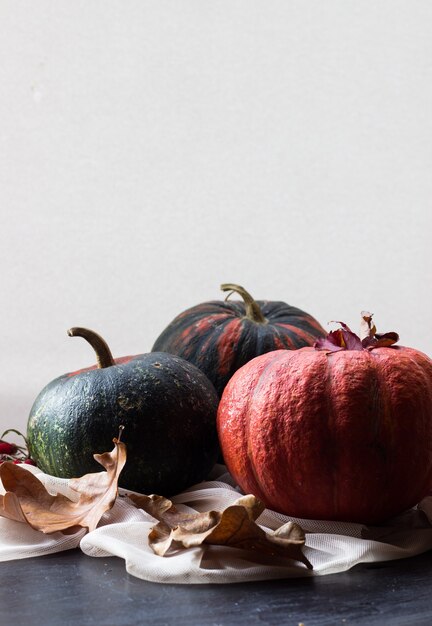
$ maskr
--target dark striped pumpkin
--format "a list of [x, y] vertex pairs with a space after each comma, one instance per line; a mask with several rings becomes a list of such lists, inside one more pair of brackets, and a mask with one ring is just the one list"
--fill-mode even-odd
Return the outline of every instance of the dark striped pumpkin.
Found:
[[316, 339], [326, 334], [322, 327], [312, 316], [297, 308], [279, 301], [255, 301], [243, 287], [232, 284], [223, 284], [220, 289], [241, 295], [243, 301], [210, 301], [190, 308], [176, 317], [162, 333], [154, 344], [152, 351], [166, 352], [180, 356], [200, 368], [213, 383], [220, 396], [228, 381], [237, 370], [253, 358], [268, 352], [280, 349], [296, 349], [313, 345]]

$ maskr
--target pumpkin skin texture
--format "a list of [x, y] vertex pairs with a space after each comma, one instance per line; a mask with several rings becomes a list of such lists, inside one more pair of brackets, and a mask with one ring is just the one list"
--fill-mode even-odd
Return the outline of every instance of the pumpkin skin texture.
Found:
[[216, 461], [218, 450], [216, 427], [216, 416], [218, 397], [212, 385], [200, 370], [184, 360], [164, 353], [152, 353], [116, 359], [113, 365], [101, 368], [94, 367], [61, 376], [46, 386], [37, 398], [31, 410], [28, 422], [27, 435], [30, 454], [44, 472], [61, 477], [74, 477], [100, 470], [92, 454], [104, 452], [112, 447], [112, 439], [119, 431], [119, 426], [124, 425], [123, 441], [127, 444], [127, 463], [120, 476], [119, 486], [144, 493], [174, 494], [204, 479]]
[[383, 347], [372, 350], [354, 351], [350, 350], [328, 353], [310, 348], [294, 351], [276, 351], [256, 358], [239, 370], [227, 385], [219, 406], [217, 422], [221, 448], [229, 470], [244, 492], [254, 494], [272, 509], [297, 518], [340, 520], [367, 523], [379, 523], [417, 504], [432, 489], [432, 361], [421, 352], [405, 347]]
[[325, 331], [313, 317], [301, 310], [283, 302], [255, 301], [242, 287], [235, 285], [222, 285], [221, 289], [237, 291], [245, 301], [212, 301], [197, 305], [183, 312], [175, 318], [157, 339], [152, 349], [178, 355], [192, 363], [202, 370], [213, 383], [220, 397], [228, 381], [237, 370], [256, 356], [279, 349], [293, 350], [306, 346], [311, 346], [318, 337], [325, 337]]

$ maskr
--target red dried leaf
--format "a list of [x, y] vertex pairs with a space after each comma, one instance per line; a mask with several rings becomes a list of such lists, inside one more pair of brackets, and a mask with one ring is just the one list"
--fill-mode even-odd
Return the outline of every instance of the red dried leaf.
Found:
[[319, 339], [315, 342], [314, 346], [316, 349], [325, 350], [332, 352], [343, 350], [363, 350], [362, 342], [358, 336], [346, 327], [332, 331], [325, 338]]
[[349, 328], [347, 324], [341, 321], [333, 320], [329, 323], [339, 324], [342, 328], [344, 330], [348, 332], [352, 333], [351, 329]]
[[329, 352], [335, 352], [346, 349], [341, 343], [340, 331], [336, 330], [337, 331], [331, 331], [326, 337], [317, 339], [314, 344], [314, 348], [318, 350], [325, 350]]
[[15, 454], [17, 452], [18, 448], [16, 444], [7, 442], [2, 440], [0, 440], [0, 454], [4, 454], [11, 455]]
[[325, 338], [321, 338], [316, 341], [313, 347], [318, 350], [324, 350], [328, 352], [336, 352], [342, 350], [350, 350], [359, 351], [367, 349], [370, 350], [380, 347], [387, 347], [392, 345], [398, 341], [399, 337], [397, 333], [393, 332], [382, 334], [377, 334], [375, 325], [372, 322], [372, 314], [366, 311], [362, 311], [360, 338], [344, 323], [339, 321], [334, 323], [340, 324], [342, 328], [330, 332]]

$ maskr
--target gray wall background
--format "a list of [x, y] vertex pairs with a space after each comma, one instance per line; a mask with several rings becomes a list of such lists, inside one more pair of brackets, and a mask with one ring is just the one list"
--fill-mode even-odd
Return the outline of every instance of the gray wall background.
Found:
[[0, 273], [1, 279], [0, 426], [24, 429], [31, 403], [44, 385], [59, 374], [93, 364], [93, 354], [83, 340], [67, 338], [66, 328], [82, 324], [103, 333], [117, 356], [148, 351], [163, 328], [179, 311], [205, 300], [218, 298], [220, 282], [240, 282], [258, 298], [281, 299], [305, 309], [324, 323], [339, 318], [356, 327], [361, 309], [372, 310], [380, 330], [399, 330], [402, 343], [432, 353], [431, 259], [430, 254], [432, 180], [432, 4], [426, 0], [307, 0], [233, 0], [129, 1], [3, 0], [0, 4]]

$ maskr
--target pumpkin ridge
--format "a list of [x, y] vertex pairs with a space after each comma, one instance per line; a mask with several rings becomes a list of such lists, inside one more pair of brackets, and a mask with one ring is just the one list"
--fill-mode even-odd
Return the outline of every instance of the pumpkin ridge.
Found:
[[[367, 382], [364, 400], [364, 409], [361, 418], [365, 423], [364, 430], [370, 433], [370, 440], [368, 444], [370, 459], [364, 473], [370, 474], [378, 468], [377, 479], [377, 488], [380, 492], [380, 498], [374, 503], [374, 507], [369, 512], [370, 517], [375, 517], [386, 501], [390, 485], [388, 481], [388, 472], [381, 472], [381, 466], [383, 462], [386, 467], [392, 466], [392, 450], [393, 442], [392, 435], [393, 431], [391, 404], [389, 394], [389, 388], [381, 371], [378, 362], [374, 357], [372, 351], [358, 351], [358, 362], [363, 365], [358, 367]], [[355, 500], [360, 498], [366, 489], [363, 483], [364, 474], [362, 472], [353, 488], [359, 492], [351, 505], [355, 508]], [[390, 455], [387, 446], [383, 446], [382, 441], [383, 437], [385, 441], [390, 441]], [[360, 440], [359, 445], [366, 446], [366, 441]]]
[[[376, 444], [378, 433], [382, 427], [380, 423], [380, 407], [385, 400], [382, 395], [382, 384], [378, 378], [374, 362], [369, 351], [357, 351], [353, 352], [341, 351], [326, 356], [330, 359], [334, 359], [335, 363], [344, 364], [340, 372], [335, 369], [332, 379], [332, 401], [334, 408], [335, 421], [333, 425], [333, 431], [336, 437], [335, 448], [338, 453], [333, 480], [340, 484], [337, 478], [343, 475], [345, 496], [341, 498], [338, 492], [335, 504], [336, 515], [341, 519], [348, 519], [347, 509], [355, 511], [357, 506], [362, 509], [361, 503], [371, 486], [372, 473], [377, 471], [377, 480], [381, 481], [382, 454], [380, 445]], [[348, 470], [354, 462], [359, 469], [359, 454], [365, 464], [364, 471], [352, 473]], [[378, 402], [370, 401], [372, 388], [375, 388]], [[384, 493], [375, 506], [380, 507]], [[374, 517], [376, 512], [369, 511], [369, 516]], [[361, 514], [355, 516], [361, 521]], [[382, 489], [382, 485], [378, 483], [378, 489]]]
[[[418, 360], [416, 360], [412, 354], [410, 349], [407, 349], [401, 346], [399, 346], [391, 350], [397, 350], [400, 352], [402, 351], [405, 356], [414, 364], [416, 368], [419, 372], [421, 376], [425, 378], [426, 382], [426, 387], [428, 388], [425, 371], [420, 365]], [[432, 377], [432, 367], [427, 359], [421, 357], [424, 364], [429, 369]], [[376, 351], [372, 351], [372, 354], [376, 353], [378, 351], [374, 350]], [[418, 356], [421, 353], [417, 353]]]
[[285, 334], [281, 334], [280, 329], [279, 329], [277, 324], [274, 324], [274, 329], [276, 332], [278, 341], [280, 345], [281, 346], [277, 349], [295, 349], [295, 345], [292, 341], [292, 339]]
[[252, 337], [255, 341], [255, 345], [253, 347], [254, 354], [263, 354], [275, 351], [279, 348], [275, 344], [274, 338], [275, 334], [274, 330], [274, 326], [272, 327], [261, 324], [261, 325], [254, 329], [251, 329], [251, 333]]
[[[376, 349], [370, 353], [378, 358], [383, 355], [383, 351], [391, 350], [391, 354], [397, 350], [400, 353], [414, 365], [416, 370], [422, 381], [424, 389], [428, 394], [426, 398], [423, 394], [416, 396], [421, 402], [421, 414], [426, 417], [424, 420], [426, 427], [429, 422], [428, 415], [428, 400], [430, 405], [432, 404], [432, 389], [431, 385], [432, 377], [432, 366], [426, 355], [417, 351], [414, 354], [411, 348], [397, 347]], [[425, 479], [424, 488], [419, 485], [418, 490], [419, 495], [413, 504], [423, 496], [427, 489], [432, 489], [432, 448], [428, 457], [430, 472]], [[415, 357], [419, 357], [423, 363], [423, 368], [419, 362]], [[425, 370], [425, 366], [429, 372], [429, 377]]]
[[[242, 323], [240, 319], [236, 317], [228, 317], [208, 330], [205, 334], [196, 337], [196, 341], [193, 351], [187, 353], [187, 358], [194, 362], [199, 367], [203, 369], [207, 375], [212, 374], [209, 377], [216, 385], [223, 382], [225, 378], [231, 378], [233, 371], [226, 371], [227, 364], [225, 362], [225, 372], [220, 366], [219, 353], [219, 343], [222, 339], [227, 328], [231, 328], [235, 332], [241, 334]], [[215, 367], [216, 362], [219, 367]]]
[[[237, 379], [241, 379], [243, 371], [238, 370], [231, 380], [224, 394], [225, 398], [229, 398], [228, 403], [233, 403], [239, 414], [236, 419], [236, 424], [241, 426], [241, 439], [246, 442], [247, 449], [244, 454], [238, 455], [234, 452], [234, 457], [232, 458], [227, 454], [225, 460], [229, 471], [234, 475], [248, 476], [246, 485], [243, 487], [243, 491], [253, 492], [256, 496], [265, 502], [262, 491], [260, 482], [257, 478], [252, 454], [249, 448], [250, 444], [249, 408], [252, 402], [252, 394], [248, 394], [247, 400], [239, 405], [230, 394], [230, 390], [233, 386], [233, 382]], [[274, 359], [272, 353], [268, 353], [265, 355], [261, 355], [258, 359], [266, 359], [265, 365], [256, 380], [260, 381], [263, 373], [270, 365]], [[224, 439], [226, 430], [218, 428], [221, 438]], [[239, 440], [240, 436], [239, 429], [235, 427], [235, 439]], [[232, 436], [231, 427], [229, 427], [229, 432], [228, 437]], [[251, 361], [244, 367], [249, 368]]]
[[240, 336], [237, 343], [242, 345], [242, 350], [234, 352], [234, 357], [231, 364], [231, 368], [228, 376], [221, 382], [226, 385], [234, 373], [249, 362], [253, 357], [255, 359], [257, 343], [257, 334], [261, 329], [266, 327], [252, 322], [245, 317], [239, 319]]
[[[394, 401], [392, 397], [391, 388], [389, 384], [382, 384], [382, 394], [385, 396], [387, 405], [385, 408], [385, 415], [388, 417], [387, 428], [393, 435], [394, 431], [395, 418]], [[383, 355], [382, 348], [371, 351], [375, 362], [379, 364], [377, 368], [380, 379], [385, 381], [384, 377], [386, 372], [387, 366], [386, 358], [388, 358], [388, 355]], [[395, 444], [394, 439], [392, 437], [389, 453], [385, 462], [396, 469], [397, 469], [399, 459], [395, 459], [393, 448]], [[385, 503], [385, 506], [393, 508], [392, 499], [392, 484], [387, 480], [387, 488], [383, 494], [383, 499]], [[399, 483], [399, 490], [405, 491], [406, 487]], [[417, 504], [417, 499], [411, 503], [411, 505]]]
[[[340, 476], [346, 476], [344, 507], [335, 509], [340, 519], [348, 519], [348, 509], [360, 522], [365, 514], [364, 501], [367, 501], [367, 492], [371, 490], [381, 495], [369, 505], [367, 515], [370, 522], [382, 519], [387, 510], [387, 516], [398, 513], [398, 509], [395, 499], [395, 485], [398, 484], [398, 494], [412, 492], [408, 475], [399, 473], [399, 465], [411, 463], [414, 474], [413, 481], [418, 470], [409, 424], [398, 409], [394, 392], [395, 385], [400, 384], [401, 373], [398, 369], [400, 362], [393, 359], [394, 349], [379, 348], [374, 351], [358, 351], [356, 357], [347, 358], [347, 351], [334, 352], [330, 357], [350, 364], [341, 382], [334, 379], [338, 391], [339, 405], [336, 414], [338, 420], [334, 432], [341, 435], [346, 444], [350, 446], [358, 468], [360, 463], [357, 455], [364, 459], [364, 471], [355, 475], [346, 473], [346, 467], [350, 462], [346, 455], [346, 449], [336, 446], [341, 454], [338, 470]], [[425, 494], [422, 483], [417, 490], [418, 498], [405, 499], [407, 507], [415, 504]], [[349, 439], [343, 434], [343, 417], [348, 415]], [[421, 408], [416, 399], [414, 408], [417, 413], [427, 414], [426, 406], [422, 403]], [[357, 402], [356, 412], [351, 399], [353, 392], [361, 394]], [[404, 459], [400, 455], [400, 450], [404, 450]], [[399, 455], [395, 456], [395, 449], [399, 450]], [[399, 439], [393, 438], [396, 431]], [[374, 386], [375, 394], [371, 395]], [[397, 425], [395, 419], [400, 419]]]
[[264, 314], [272, 324], [282, 324], [286, 323], [311, 334], [316, 338], [317, 334], [324, 336], [327, 334], [319, 322], [309, 314], [297, 308], [282, 302], [257, 301], [261, 308]]
[[[218, 364], [219, 362], [218, 374], [222, 376], [229, 375], [232, 364], [230, 362], [232, 346], [237, 343], [241, 334], [241, 322], [234, 319], [227, 323], [222, 327], [221, 334], [215, 342], [215, 347], [218, 354]], [[204, 355], [208, 348], [203, 344], [201, 350]]]
[[263, 494], [261, 479], [258, 474], [255, 463], [255, 456], [251, 447], [251, 443], [250, 430], [251, 422], [249, 413], [249, 409], [255, 397], [265, 383], [265, 376], [270, 368], [274, 367], [276, 363], [287, 358], [287, 354], [286, 351], [281, 350], [279, 351], [273, 351], [276, 353], [266, 353], [268, 354], [272, 354], [273, 358], [270, 358], [269, 361], [261, 372], [254, 387], [253, 393], [249, 395], [247, 406], [247, 416], [245, 428], [247, 445], [247, 456], [254, 479], [255, 482], [259, 489], [258, 497], [265, 503], [267, 499]]
[[246, 457], [248, 466], [249, 464], [249, 469], [252, 473], [253, 482], [255, 483], [255, 488], [259, 498], [264, 501], [263, 493], [261, 488], [261, 484], [256, 471], [250, 440], [250, 425], [249, 410], [256, 391], [257, 387], [261, 385], [263, 376], [273, 362], [270, 360], [260, 374], [253, 392], [249, 397], [244, 411], [245, 423], [244, 422], [245, 440], [247, 443], [247, 450]]
[[324, 392], [326, 411], [326, 422], [328, 437], [328, 441], [332, 449], [331, 452], [327, 451], [333, 459], [330, 470], [331, 474], [331, 487], [333, 506], [333, 510], [338, 511], [339, 509], [337, 486], [337, 479], [338, 471], [337, 467], [339, 460], [336, 455], [337, 449], [333, 437], [335, 418], [335, 408], [333, 400], [333, 391], [332, 358], [327, 358], [325, 362], [326, 372]]
[[[378, 403], [375, 411], [377, 418], [375, 431], [374, 429], [376, 445], [385, 460], [386, 465], [391, 467], [390, 471], [393, 476], [394, 461], [393, 457], [394, 435], [394, 428], [391, 401], [390, 387], [386, 384], [382, 371], [378, 365], [379, 361], [377, 357], [376, 350], [371, 350], [368, 353], [374, 366], [374, 370], [378, 386]], [[389, 472], [385, 471], [385, 484], [383, 485], [382, 498], [380, 502], [380, 506], [387, 501], [390, 487], [389, 480]], [[386, 434], [385, 440], [390, 442], [390, 446], [391, 455], [387, 453], [388, 446], [384, 447], [380, 441], [380, 432], [385, 430]]]
[[274, 323], [274, 327], [280, 327], [289, 331], [290, 331], [290, 340], [292, 341], [293, 349], [298, 349], [306, 345], [311, 345], [315, 339], [315, 337], [305, 330], [299, 326], [293, 326], [295, 325], [279, 322]]
[[[312, 356], [310, 347], [302, 350], [308, 364], [299, 376], [295, 355], [300, 352], [282, 350], [278, 352], [278, 359], [273, 359], [271, 370], [264, 373], [265, 385], [258, 389], [254, 399], [254, 407], [249, 413], [250, 424], [253, 429], [249, 439], [252, 443], [255, 469], [260, 484], [266, 496], [264, 500], [269, 508], [277, 511], [282, 506], [289, 509], [301, 493], [306, 505], [309, 499], [327, 501], [327, 496], [322, 489], [327, 487], [326, 483], [321, 484], [322, 472], [318, 473], [315, 478], [313, 491], [308, 491], [304, 479], [311, 465], [315, 463], [317, 458], [327, 458], [322, 445], [322, 412], [309, 414], [309, 402], [306, 395], [308, 388], [313, 397], [321, 396], [323, 386], [321, 373], [322, 365]], [[303, 445], [312, 444], [314, 451], [312, 455], [303, 456]], [[308, 517], [308, 507], [296, 512], [295, 517]], [[308, 425], [305, 431], [301, 426], [302, 416], [306, 416]], [[273, 399], [278, 403], [278, 409], [275, 415], [272, 409]]]
[[[201, 363], [200, 355], [201, 349], [200, 342], [205, 342], [216, 331], [225, 324], [229, 317], [219, 313], [211, 315], [211, 322], [204, 328], [200, 327], [199, 323], [209, 318], [208, 314], [199, 316], [193, 324], [187, 323], [184, 328], [181, 334], [179, 334], [177, 339], [173, 345], [176, 349], [176, 354], [181, 357], [190, 360], [196, 360]], [[153, 346], [152, 351], [164, 350], [163, 346], [158, 347], [158, 342]]]

